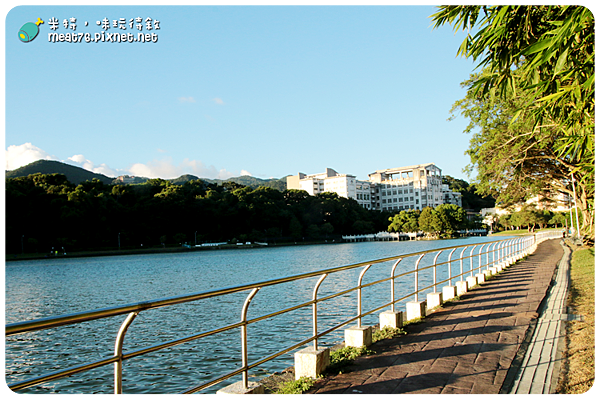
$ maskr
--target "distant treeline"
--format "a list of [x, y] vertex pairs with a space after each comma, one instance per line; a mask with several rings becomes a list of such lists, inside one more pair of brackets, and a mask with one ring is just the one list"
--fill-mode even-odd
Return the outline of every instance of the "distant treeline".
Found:
[[78, 185], [70, 183], [63, 174], [35, 174], [24, 177], [6, 179], [6, 250], [7, 254], [30, 253], [46, 253], [54, 250], [71, 252], [76, 251], [143, 248], [209, 242], [262, 241], [273, 242], [334, 239], [347, 234], [361, 234], [387, 230], [392, 213], [366, 210], [355, 201], [329, 192], [310, 197], [306, 191], [294, 190], [281, 191], [263, 186], [255, 189], [231, 182], [225, 182], [220, 185], [198, 179], [179, 185], [160, 179], [150, 179], [145, 184], [123, 185], [106, 184], [97, 179], [83, 182]]

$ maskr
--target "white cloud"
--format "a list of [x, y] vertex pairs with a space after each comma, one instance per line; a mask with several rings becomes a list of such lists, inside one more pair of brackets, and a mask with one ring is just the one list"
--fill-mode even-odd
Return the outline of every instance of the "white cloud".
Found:
[[242, 169], [240, 173], [241, 176], [252, 176], [252, 175], [249, 171]]
[[134, 163], [128, 170], [128, 174], [143, 177], [152, 178], [173, 179], [185, 174], [189, 174], [197, 176], [201, 178], [222, 179], [226, 179], [240, 175], [223, 169], [218, 170], [213, 166], [207, 166], [202, 161], [185, 159], [179, 164], [175, 164], [171, 158], [165, 158], [160, 160], [156, 160], [146, 163]]
[[212, 101], [217, 104], [219, 105], [223, 105], [225, 104], [223, 100], [220, 98], [213, 98]]
[[145, 163], [136, 163], [125, 169], [114, 169], [105, 164], [96, 164], [81, 154], [76, 154], [63, 161], [28, 142], [21, 145], [10, 145], [5, 152], [6, 160], [6, 170], [12, 170], [41, 159], [55, 160], [83, 168], [89, 171], [112, 177], [123, 175], [132, 175], [141, 177], [171, 179], [186, 174], [191, 174], [201, 178], [226, 179], [242, 175], [252, 175], [249, 171], [242, 169], [239, 173], [217, 168], [211, 165], [207, 166], [202, 161], [185, 159], [177, 165], [170, 157]]
[[191, 96], [187, 97], [179, 97], [178, 99], [180, 103], [194, 103], [196, 102], [194, 98]]
[[74, 155], [74, 156], [67, 158], [75, 163], [82, 164], [86, 162], [90, 162], [82, 155]]
[[35, 161], [44, 159], [47, 160], [57, 160], [56, 157], [49, 154], [43, 150], [29, 143], [25, 143], [21, 145], [10, 145], [5, 152], [6, 162], [5, 166], [6, 170], [13, 170], [26, 165]]
[[101, 174], [105, 175], [109, 177], [115, 177], [122, 174], [120, 172], [111, 168], [105, 164], [96, 165], [91, 161], [85, 158], [85, 156], [81, 154], [67, 158], [70, 162], [67, 161], [67, 163], [77, 166], [85, 169], [92, 172]]

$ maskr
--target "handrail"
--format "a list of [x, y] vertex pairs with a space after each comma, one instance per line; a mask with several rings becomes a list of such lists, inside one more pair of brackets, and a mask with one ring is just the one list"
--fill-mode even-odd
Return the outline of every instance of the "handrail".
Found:
[[[377, 260], [330, 268], [257, 282], [211, 290], [76, 313], [8, 324], [4, 335], [9, 336], [123, 315], [127, 315], [119, 330], [115, 344], [115, 351], [113, 356], [108, 357], [10, 384], [11, 390], [18, 390], [113, 363], [114, 365], [115, 393], [122, 393], [122, 364], [124, 360], [168, 348], [236, 328], [241, 328], [242, 366], [215, 379], [186, 390], [185, 393], [192, 393], [214, 385], [241, 373], [243, 386], [248, 388], [248, 370], [313, 341], [313, 348], [317, 351], [319, 338], [355, 321], [360, 328], [363, 317], [390, 306], [394, 310], [394, 305], [413, 296], [417, 302], [419, 294], [426, 290], [446, 282], [450, 285], [453, 279], [491, 265], [497, 265], [503, 262], [509, 262], [514, 258], [530, 253], [540, 241], [550, 237], [558, 237], [559, 232], [545, 233], [476, 244], [446, 247], [383, 258]], [[240, 321], [206, 331], [197, 333], [123, 353], [122, 348], [125, 334], [136, 316], [144, 311], [246, 291], [250, 291], [242, 308]], [[312, 336], [253, 363], [248, 363], [247, 326], [253, 323], [308, 306], [312, 307], [313, 312], [312, 325]], [[260, 316], [248, 319], [247, 312], [251, 301], [261, 288], [306, 279], [313, 277], [319, 278], [313, 289], [312, 299], [289, 307]], [[354, 291], [357, 291], [357, 315], [339, 323], [318, 333], [317, 318], [317, 304]], [[362, 268], [357, 286], [343, 290], [318, 298], [318, 291], [321, 284], [330, 274]], [[391, 300], [365, 313], [362, 309], [362, 290], [387, 281], [391, 281]], [[389, 277], [363, 284], [363, 277], [372, 265], [385, 263], [395, 261]], [[396, 279], [414, 273], [414, 291], [396, 299], [394, 283]], [[434, 284], [419, 288], [419, 272], [433, 267]], [[418, 257], [414, 267], [398, 274], [394, 272], [401, 261], [411, 257]], [[436, 266], [448, 264], [449, 278], [436, 282]], [[433, 264], [419, 268], [419, 264], [424, 256], [436, 252]], [[442, 252], [451, 250], [448, 261], [437, 264], [438, 257]], [[452, 276], [452, 263], [460, 260], [460, 275]], [[464, 247], [459, 258], [452, 260], [452, 256], [456, 249]], [[463, 271], [463, 259], [470, 259], [469, 270]], [[482, 254], [486, 255], [486, 264], [482, 266], [481, 259]], [[479, 260], [477, 267], [472, 266], [475, 255]], [[468, 256], [463, 257], [468, 247], [473, 247]], [[482, 246], [478, 254], [472, 255], [477, 246]], [[489, 263], [489, 253], [492, 253], [492, 264]], [[483, 253], [483, 249], [487, 244], [487, 250]]]

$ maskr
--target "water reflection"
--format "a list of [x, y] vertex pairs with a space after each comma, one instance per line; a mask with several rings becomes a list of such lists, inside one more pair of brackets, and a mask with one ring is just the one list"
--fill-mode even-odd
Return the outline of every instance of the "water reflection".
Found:
[[[468, 244], [490, 240], [484, 237], [437, 242], [378, 242], [240, 250], [223, 250], [182, 254], [147, 255], [76, 259], [55, 259], [7, 263], [6, 270], [6, 323], [65, 314], [237, 285], [435, 248]], [[214, 378], [241, 365], [240, 333], [239, 328], [124, 362], [123, 388], [125, 393], [162, 393], [177, 392]], [[113, 354], [115, 336], [124, 317], [116, 317], [66, 327], [8, 337], [6, 341], [6, 381], [10, 383]], [[238, 322], [242, 306], [248, 291], [140, 313], [128, 331], [124, 345], [126, 352]], [[312, 310], [310, 306], [250, 325], [248, 329], [249, 358], [250, 364], [312, 335]], [[309, 278], [297, 282], [262, 288], [251, 302], [247, 318], [256, 318], [312, 299], [313, 288], [318, 278]], [[113, 393], [112, 365], [24, 390], [28, 393]], [[319, 303], [319, 332], [357, 315], [356, 291]], [[357, 286], [360, 269], [329, 275], [319, 288], [319, 298]], [[390, 301], [389, 281], [363, 288], [363, 312]], [[293, 365], [293, 354], [287, 354], [250, 371], [257, 379]], [[390, 276], [393, 261], [372, 266], [364, 277], [364, 285]], [[396, 297], [414, 291], [414, 276], [408, 275], [396, 279]], [[327, 346], [343, 340], [343, 332], [339, 331], [322, 338], [319, 343]], [[396, 274], [413, 269], [416, 257], [407, 257], [397, 266]], [[419, 275], [419, 288], [432, 285], [433, 268]], [[438, 278], [448, 275], [448, 264], [437, 267]], [[363, 319], [363, 324], [376, 324], [378, 318], [374, 315]], [[456, 275], [460, 269], [459, 261], [453, 261], [450, 273]], [[431, 264], [434, 253], [421, 260], [422, 265]], [[208, 393], [240, 378], [238, 377], [211, 388]], [[448, 260], [447, 252], [440, 256], [438, 263]], [[452, 256], [456, 260], [461, 249]]]

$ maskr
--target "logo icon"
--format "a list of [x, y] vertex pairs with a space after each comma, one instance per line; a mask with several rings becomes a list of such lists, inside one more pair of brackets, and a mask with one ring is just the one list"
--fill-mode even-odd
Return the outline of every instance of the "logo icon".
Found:
[[35, 39], [39, 32], [39, 25], [45, 22], [38, 18], [36, 23], [28, 22], [23, 25], [19, 31], [18, 35], [20, 40], [25, 43], [30, 42]]

